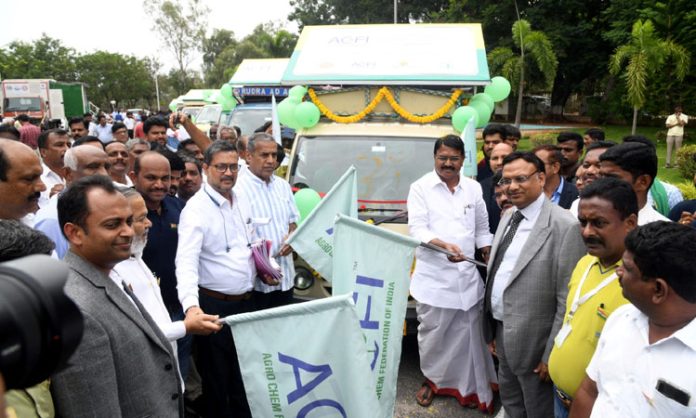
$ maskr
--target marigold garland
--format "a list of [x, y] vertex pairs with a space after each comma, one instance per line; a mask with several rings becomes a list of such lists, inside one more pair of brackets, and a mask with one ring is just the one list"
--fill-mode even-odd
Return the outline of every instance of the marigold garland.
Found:
[[431, 115], [421, 116], [415, 115], [405, 109], [395, 100], [391, 91], [386, 87], [381, 87], [374, 99], [360, 112], [354, 115], [348, 116], [341, 116], [334, 113], [321, 102], [313, 88], [308, 89], [308, 93], [313, 103], [318, 107], [322, 114], [331, 120], [338, 123], [354, 123], [359, 121], [372, 112], [382, 99], [386, 99], [392, 108], [402, 117], [410, 122], [423, 124], [434, 121], [444, 116], [455, 104], [463, 92], [460, 90], [455, 90], [452, 94], [447, 102], [437, 111]]

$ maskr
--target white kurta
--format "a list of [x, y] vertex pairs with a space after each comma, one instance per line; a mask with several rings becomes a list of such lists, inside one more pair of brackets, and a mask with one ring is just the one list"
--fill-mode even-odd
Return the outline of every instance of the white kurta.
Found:
[[118, 286], [121, 290], [122, 286], [122, 281], [131, 286], [133, 292], [153, 320], [159, 327], [162, 332], [171, 343], [174, 355], [177, 361], [177, 370], [179, 370], [178, 364], [177, 347], [176, 341], [186, 335], [186, 329], [183, 321], [178, 321], [172, 322], [163, 301], [157, 280], [142, 259], [138, 257], [133, 256], [119, 263], [111, 270], [110, 277]]
[[[466, 256], [473, 259], [475, 249], [491, 245], [494, 236], [489, 232], [487, 212], [480, 185], [476, 181], [462, 177], [453, 194], [434, 171], [425, 175], [411, 185], [407, 203], [408, 209], [410, 235], [423, 242], [428, 242], [435, 238], [458, 245]], [[445, 255], [423, 248], [418, 248], [416, 254], [416, 265], [410, 288], [411, 295], [420, 302], [433, 306], [445, 308], [467, 310], [479, 303], [483, 299], [484, 289], [483, 282], [474, 265], [466, 262], [456, 263], [449, 262]]]
[[[493, 394], [490, 384], [496, 382], [494, 365], [483, 338], [481, 323], [482, 300], [484, 292], [483, 281], [473, 264], [465, 262], [451, 264], [443, 254], [420, 248], [416, 252], [416, 265], [410, 288], [412, 296], [417, 300], [418, 336], [421, 369], [428, 383], [436, 394], [454, 396], [462, 405], [476, 404], [479, 409], [492, 411]], [[489, 231], [487, 212], [480, 184], [463, 176], [452, 194], [434, 170], [412, 184], [408, 196], [409, 230], [412, 236], [424, 242], [428, 242], [435, 238], [457, 245], [467, 257], [473, 258], [475, 249], [491, 245], [494, 236]]]

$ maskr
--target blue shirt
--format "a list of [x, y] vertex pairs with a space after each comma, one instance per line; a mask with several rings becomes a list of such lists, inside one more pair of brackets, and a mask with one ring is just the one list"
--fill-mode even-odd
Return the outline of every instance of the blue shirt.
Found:
[[34, 223], [34, 229], [42, 232], [55, 243], [55, 251], [58, 258], [62, 260], [67, 252], [69, 247], [69, 243], [63, 234], [58, 221], [57, 204], [59, 193], [50, 198], [48, 204], [37, 212]]
[[178, 226], [181, 212], [185, 204], [181, 199], [167, 195], [161, 203], [161, 210], [159, 214], [156, 210], [148, 210], [147, 218], [153, 223], [148, 233], [148, 241], [143, 253], [143, 260], [152, 272], [160, 281], [160, 288], [165, 306], [171, 315], [181, 313], [182, 308], [179, 302], [177, 290], [177, 281], [175, 271], [175, 259], [178, 242]]
[[559, 185], [553, 193], [551, 197], [550, 198], [551, 202], [557, 205], [559, 204], [562, 192], [564, 187], [565, 181], [563, 177], [564, 176], [560, 176], [560, 181]]

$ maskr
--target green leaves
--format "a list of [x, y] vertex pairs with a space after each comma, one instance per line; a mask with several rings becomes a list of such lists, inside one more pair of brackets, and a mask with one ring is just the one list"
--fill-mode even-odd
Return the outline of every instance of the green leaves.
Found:
[[661, 39], [657, 34], [652, 21], [648, 20], [643, 21], [639, 19], [633, 25], [629, 42], [616, 48], [614, 55], [610, 58], [609, 69], [612, 74], [619, 74], [624, 63], [626, 63], [625, 71], [622, 76], [626, 84], [628, 101], [635, 108], [642, 108], [646, 103], [646, 97], [648, 90], [648, 81], [653, 79], [653, 76], [661, 71], [667, 59], [671, 58], [675, 66], [675, 75], [678, 80], [683, 80], [689, 70], [690, 62], [690, 56], [687, 50], [674, 42]]

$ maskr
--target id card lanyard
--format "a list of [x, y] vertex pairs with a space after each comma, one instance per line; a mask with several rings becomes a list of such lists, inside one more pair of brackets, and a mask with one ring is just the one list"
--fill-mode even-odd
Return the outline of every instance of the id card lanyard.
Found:
[[564, 322], [562, 327], [555, 339], [555, 343], [559, 348], [563, 343], [572, 330], [571, 322], [574, 315], [580, 307], [592, 297], [612, 282], [617, 279], [616, 271], [606, 278], [595, 287], [581, 296], [580, 295], [584, 284], [592, 268], [599, 261], [595, 261], [589, 265], [582, 277], [575, 292], [567, 318]]

